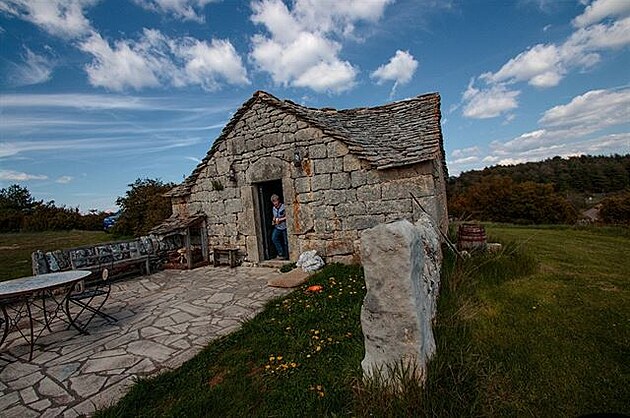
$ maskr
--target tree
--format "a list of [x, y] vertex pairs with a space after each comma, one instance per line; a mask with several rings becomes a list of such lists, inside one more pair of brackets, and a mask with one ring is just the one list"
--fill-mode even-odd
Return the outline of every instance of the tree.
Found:
[[28, 189], [17, 184], [13, 184], [7, 188], [0, 189], [0, 209], [13, 209], [19, 211], [27, 211], [37, 204], [37, 203], [32, 197]]
[[130, 189], [126, 192], [125, 196], [117, 198], [117, 204], [121, 209], [122, 213], [112, 231], [117, 234], [126, 235], [141, 236], [170, 216], [172, 212], [171, 207], [170, 200], [162, 195], [175, 186], [173, 183], [164, 183], [160, 180], [156, 179], [138, 179], [133, 183], [129, 185]]
[[601, 202], [600, 216], [605, 223], [620, 224], [630, 224], [630, 191], [626, 191], [606, 198]]

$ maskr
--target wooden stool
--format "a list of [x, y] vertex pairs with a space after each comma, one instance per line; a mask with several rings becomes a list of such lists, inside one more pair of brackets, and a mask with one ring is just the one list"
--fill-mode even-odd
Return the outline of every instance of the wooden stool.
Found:
[[237, 266], [238, 248], [236, 247], [213, 247], [213, 264], [215, 268], [221, 264], [221, 258], [227, 258], [227, 265], [228, 263], [232, 269]]

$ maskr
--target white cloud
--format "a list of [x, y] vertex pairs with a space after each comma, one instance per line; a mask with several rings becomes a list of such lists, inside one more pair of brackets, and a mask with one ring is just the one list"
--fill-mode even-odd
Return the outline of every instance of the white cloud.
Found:
[[131, 88], [137, 90], [147, 87], [156, 87], [164, 84], [179, 87], [190, 85], [199, 85], [206, 90], [213, 91], [220, 88], [222, 82], [235, 85], [249, 84], [246, 71], [238, 54], [229, 41], [213, 39], [209, 42], [198, 40], [194, 38], [169, 38], [157, 30], [145, 29], [139, 41], [127, 40], [118, 40], [112, 46], [98, 34], [94, 33], [79, 44], [80, 49], [93, 55], [94, 60], [85, 67], [91, 84], [116, 91], [121, 91]]
[[74, 38], [89, 33], [91, 29], [90, 22], [84, 15], [84, 9], [97, 3], [100, 0], [0, 0], [0, 11], [20, 18], [36, 25], [45, 31], [53, 35], [65, 38]]
[[563, 49], [570, 63], [574, 62], [578, 65], [582, 65], [582, 56], [589, 56], [589, 50], [593, 54], [600, 50], [607, 49], [618, 49], [630, 45], [630, 17], [607, 24], [599, 24], [580, 29], [573, 33], [567, 41], [563, 45]]
[[44, 175], [39, 175], [29, 174], [24, 172], [20, 172], [11, 170], [0, 170], [0, 181], [20, 181], [41, 180], [45, 180], [49, 178]]
[[233, 46], [229, 41], [213, 39], [210, 43], [188, 38], [176, 49], [177, 55], [185, 59], [185, 65], [183, 70], [186, 76], [184, 79], [187, 84], [198, 84], [210, 91], [217, 90], [220, 86], [220, 80], [224, 80], [233, 85], [243, 85], [250, 84], [245, 67], [243, 65], [240, 57]]
[[600, 50], [621, 48], [630, 44], [630, 17], [625, 19], [607, 24], [599, 24], [579, 29], [575, 32], [562, 44], [538, 44], [512, 58], [496, 72], [483, 74], [479, 77], [489, 83], [507, 82], [511, 83], [525, 81], [536, 87], [544, 88], [556, 86], [569, 71], [575, 68], [588, 68], [600, 61]]
[[558, 128], [571, 127], [593, 132], [608, 127], [630, 122], [630, 88], [619, 90], [593, 90], [573, 98], [568, 104], [555, 106], [545, 112], [539, 122], [542, 126]]
[[348, 62], [335, 61], [331, 62], [322, 62], [309, 68], [295, 79], [292, 84], [298, 87], [306, 87], [318, 92], [332, 91], [339, 92], [351, 89], [355, 84], [354, 80], [356, 75], [356, 70]]
[[183, 20], [189, 20], [199, 22], [204, 22], [205, 20], [202, 14], [202, 11], [205, 6], [216, 0], [134, 0], [134, 2], [145, 9], [160, 13], [167, 15], [172, 15], [176, 18]]
[[158, 108], [162, 108], [162, 105], [154, 103], [151, 99], [138, 97], [129, 96], [86, 94], [3, 94], [1, 104], [3, 109], [12, 108], [67, 108], [90, 109], [103, 109], [105, 110], [118, 109], [152, 110]]
[[479, 154], [480, 150], [477, 146], [472, 146], [474, 147], [470, 147], [462, 149], [456, 149], [451, 152], [451, 156], [458, 159], [461, 158], [465, 158], [469, 157], [473, 154], [475, 156]]
[[592, 24], [597, 23], [606, 18], [613, 17], [622, 17], [630, 15], [630, 3], [626, 0], [595, 0], [594, 2], [587, 6], [583, 14], [576, 17], [572, 22], [574, 26], [582, 28]]
[[[562, 157], [585, 154], [620, 153], [625, 154], [630, 152], [630, 132], [623, 132], [623, 128], [630, 119], [630, 88], [620, 90], [595, 90], [576, 97], [566, 104], [556, 106], [546, 111], [539, 121], [540, 129], [524, 133], [505, 142], [495, 141], [491, 144], [491, 154], [482, 161], [503, 164], [507, 162], [539, 160], [552, 157], [557, 155]], [[616, 133], [603, 133], [613, 127], [620, 128], [622, 132]], [[600, 136], [593, 137], [592, 133]]]
[[465, 103], [463, 111], [464, 116], [469, 118], [482, 119], [496, 117], [506, 112], [518, 107], [517, 97], [521, 92], [509, 90], [502, 84], [494, 85], [486, 89], [479, 89], [474, 86], [474, 80], [471, 80], [467, 89], [462, 96]]
[[[464, 116], [471, 117], [494, 117], [517, 107], [515, 96], [510, 96], [506, 86], [521, 82], [525, 82], [537, 88], [550, 88], [558, 85], [567, 74], [576, 69], [583, 70], [591, 68], [602, 59], [602, 53], [607, 50], [624, 48], [630, 45], [630, 17], [622, 17], [630, 13], [630, 2], [620, 1], [596, 0], [574, 22], [578, 27], [563, 43], [537, 44], [507, 61], [498, 71], [481, 74], [477, 79], [485, 82], [488, 87], [472, 90], [470, 86], [463, 96]], [[495, 111], [485, 112], [474, 111], [480, 103], [473, 104], [471, 100], [483, 100], [481, 108], [496, 106]], [[596, 23], [606, 17], [618, 17], [622, 20], [614, 20], [601, 23]]]
[[253, 23], [264, 26], [268, 34], [255, 34], [251, 39], [251, 51], [249, 57], [259, 70], [268, 73], [276, 84], [309, 88], [318, 92], [338, 92], [346, 90], [354, 86], [358, 71], [351, 63], [340, 58], [341, 43], [334, 39], [352, 36], [355, 31], [355, 25], [360, 22], [375, 22], [381, 18], [385, 8], [392, 0], [374, 0], [367, 2], [363, 0], [336, 1], [330, 0], [296, 0], [290, 9], [282, 0], [261, 0], [251, 3], [252, 13], [250, 18]]
[[63, 184], [67, 184], [71, 182], [74, 178], [75, 177], [69, 176], [61, 176], [55, 180], [56, 183]]
[[[159, 85], [158, 75], [154, 72], [159, 64], [159, 57], [145, 56], [142, 51], [134, 49], [131, 42], [123, 40], [115, 42], [113, 49], [98, 33], [93, 33], [89, 38], [79, 44], [81, 50], [90, 54], [94, 57], [93, 61], [85, 67], [90, 83], [94, 86], [104, 87], [111, 90], [120, 91], [130, 87], [138, 90], [144, 87], [154, 87]], [[157, 58], [157, 62], [152, 58]]]
[[376, 79], [378, 84], [382, 84], [387, 81], [394, 81], [395, 85], [408, 83], [412, 78], [418, 66], [418, 61], [407, 51], [397, 50], [394, 56], [390, 58], [389, 62], [378, 67], [371, 75], [371, 77]]
[[25, 47], [25, 53], [22, 58], [24, 62], [23, 65], [16, 65], [16, 66], [9, 76], [10, 83], [15, 86], [23, 86], [39, 84], [46, 82], [50, 79], [55, 65], [53, 61], [41, 55], [36, 54], [29, 49]]
[[560, 53], [558, 49], [555, 45], [545, 45], [539, 44], [509, 60], [500, 70], [495, 73], [486, 73], [481, 75], [480, 78], [490, 83], [526, 81], [537, 87], [549, 87], [557, 85], [565, 72], [564, 68], [560, 64]]

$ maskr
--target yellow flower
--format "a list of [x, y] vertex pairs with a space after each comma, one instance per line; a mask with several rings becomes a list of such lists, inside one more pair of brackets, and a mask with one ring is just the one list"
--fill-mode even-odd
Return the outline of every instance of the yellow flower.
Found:
[[269, 357], [269, 361], [271, 362], [275, 360], [275, 358], [273, 355]]
[[277, 356], [277, 360], [280, 361], [284, 358], [281, 356]]
[[322, 347], [321, 349], [321, 346], [316, 346], [316, 350], [317, 352], [321, 351]]

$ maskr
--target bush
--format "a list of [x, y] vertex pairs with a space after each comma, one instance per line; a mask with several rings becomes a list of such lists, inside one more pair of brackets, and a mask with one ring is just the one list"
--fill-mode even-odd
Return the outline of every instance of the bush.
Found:
[[603, 221], [610, 224], [630, 224], [630, 191], [626, 191], [606, 198], [601, 202], [601, 207], [600, 214]]

